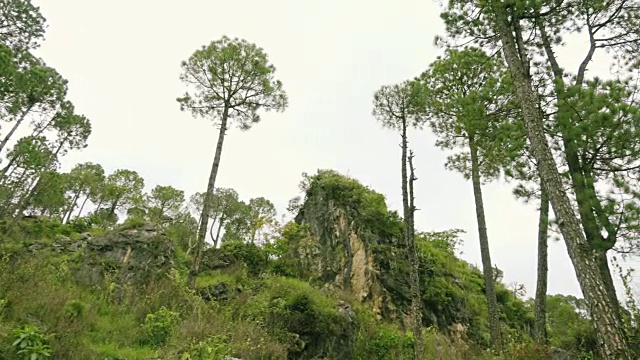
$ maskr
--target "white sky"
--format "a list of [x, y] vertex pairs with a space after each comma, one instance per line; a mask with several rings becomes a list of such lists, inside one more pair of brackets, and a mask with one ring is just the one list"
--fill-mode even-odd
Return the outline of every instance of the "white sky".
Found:
[[[263, 121], [248, 132], [230, 131], [226, 139], [216, 186], [235, 188], [245, 200], [259, 195], [271, 199], [283, 213], [288, 200], [297, 194], [302, 172], [314, 173], [319, 168], [331, 168], [351, 176], [387, 196], [389, 207], [397, 210], [401, 205], [399, 167], [399, 136], [382, 128], [371, 116], [372, 95], [379, 87], [417, 76], [441, 51], [433, 46], [434, 35], [443, 33], [439, 2], [420, 0], [370, 1], [360, 0], [330, 0], [320, 1], [280, 0], [210, 1], [200, 0], [164, 1], [137, 0], [133, 1], [35, 0], [48, 22], [46, 40], [37, 53], [69, 80], [69, 97], [78, 111], [92, 119], [93, 131], [87, 149], [69, 154], [63, 161], [65, 171], [78, 162], [91, 161], [101, 163], [109, 173], [118, 168], [127, 168], [141, 173], [149, 189], [157, 184], [171, 185], [191, 193], [205, 190], [218, 131], [208, 122], [181, 111], [175, 99], [186, 90], [178, 78], [181, 61], [187, 59], [197, 48], [224, 35], [243, 38], [265, 49], [276, 68], [276, 76], [283, 82], [291, 103], [285, 113], [264, 113]], [[445, 154], [433, 146], [435, 140], [428, 130], [411, 133], [417, 171], [417, 226], [422, 230], [466, 229], [463, 259], [480, 264], [472, 189], [462, 176], [444, 169]], [[493, 262], [505, 272], [505, 283], [517, 281], [525, 284], [530, 297], [535, 293], [537, 205], [525, 206], [513, 199], [509, 185], [491, 184], [483, 188]], [[549, 248], [549, 293], [581, 294], [563, 242], [552, 242]], [[563, 52], [570, 65], [575, 63], [576, 47]], [[601, 59], [591, 70], [608, 73], [606, 61]]]

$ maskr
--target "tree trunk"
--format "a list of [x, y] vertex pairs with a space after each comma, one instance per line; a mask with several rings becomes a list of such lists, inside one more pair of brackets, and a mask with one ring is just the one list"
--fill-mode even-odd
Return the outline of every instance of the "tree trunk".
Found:
[[[212, 240], [213, 239], [214, 239], [213, 231], [215, 227], [217, 219], [217, 214], [213, 219], [211, 226], [209, 228], [209, 234]], [[214, 247], [215, 249], [215, 244]]]
[[502, 349], [501, 334], [499, 312], [496, 295], [495, 282], [493, 272], [493, 265], [491, 260], [487, 228], [482, 194], [478, 152], [477, 146], [475, 143], [474, 134], [469, 134], [469, 145], [471, 161], [471, 177], [473, 189], [479, 239], [485, 284], [485, 295], [487, 300], [489, 319], [489, 325], [492, 348], [499, 351]]
[[[6, 179], [5, 176], [10, 167], [14, 164], [15, 160], [15, 157], [12, 157], [9, 161], [9, 163], [4, 167], [0, 173], [0, 177], [1, 176]], [[9, 176], [11, 175], [10, 173]]]
[[99, 200], [95, 210], [94, 211], [95, 214], [99, 209], [100, 211], [100, 208], [103, 203], [103, 199], [101, 197], [100, 200]]
[[214, 241], [214, 247], [217, 248], [219, 243], [220, 233], [226, 219], [224, 215], [220, 218], [217, 231]]
[[[80, 195], [80, 191], [78, 191], [75, 195], [72, 201], [68, 210], [65, 215], [63, 215], [62, 223], [68, 223], [70, 220], [73, 210], [76, 206]], [[66, 214], [66, 219], [65, 217]]]
[[116, 198], [112, 203], [109, 209], [108, 218], [109, 218], [113, 215], [114, 215], [117, 208], [118, 204], [120, 200], [120, 198]]
[[406, 118], [402, 117], [402, 132], [401, 137], [402, 141], [401, 168], [403, 208], [405, 242], [408, 254], [408, 259], [410, 263], [410, 280], [411, 302], [412, 329], [415, 340], [414, 349], [414, 359], [419, 360], [424, 359], [424, 344], [422, 334], [422, 316], [420, 303], [421, 299], [420, 293], [417, 257], [415, 246], [415, 239], [412, 218], [412, 209], [410, 205], [409, 192], [408, 188], [409, 184], [407, 164], [409, 160], [408, 155], [407, 124]]
[[[555, 88], [558, 110], [557, 117], [565, 151], [564, 157], [568, 166], [572, 187], [576, 196], [579, 217], [587, 242], [596, 253], [597, 261], [616, 317], [621, 322], [620, 306], [611, 274], [606, 253], [615, 245], [617, 230], [616, 226], [610, 222], [607, 217], [598, 216], [598, 210], [602, 211], [593, 180], [593, 176], [589, 165], [583, 162], [574, 140], [574, 126], [572, 120], [574, 116], [574, 109], [565, 101], [566, 89], [563, 71], [558, 62], [552, 47], [551, 39], [547, 33], [544, 22], [538, 18], [537, 26], [541, 36], [543, 46], [552, 71], [555, 78]], [[590, 51], [582, 63], [576, 77], [575, 85], [582, 86], [586, 69], [586, 65], [592, 58], [596, 45], [592, 38]], [[605, 239], [601, 231], [604, 227], [608, 234]]]
[[493, 5], [495, 31], [502, 44], [502, 50], [514, 82], [516, 97], [521, 107], [532, 155], [536, 159], [540, 176], [548, 192], [551, 205], [558, 220], [558, 224], [564, 239], [586, 302], [590, 311], [592, 323], [595, 327], [601, 354], [604, 359], [629, 360], [633, 358], [630, 352], [622, 323], [615, 315], [615, 309], [607, 290], [607, 286], [598, 265], [597, 257], [589, 246], [569, 198], [565, 192], [562, 180], [545, 135], [543, 118], [538, 106], [538, 97], [532, 87], [531, 80], [525, 68], [528, 59], [521, 58], [517, 50], [513, 34], [511, 30], [509, 15], [504, 3], [496, 1]]
[[87, 195], [84, 200], [76, 216], [76, 217], [80, 217], [84, 207], [89, 198], [89, 195]]
[[27, 108], [16, 122], [9, 132], [5, 137], [0, 143], [0, 152], [4, 149], [8, 142], [15, 132], [19, 127], [26, 117], [26, 116], [29, 112], [33, 106], [34, 105], [32, 105]]
[[195, 279], [199, 271], [202, 254], [202, 249], [205, 242], [208, 225], [208, 221], [212, 198], [215, 186], [216, 177], [219, 167], [224, 140], [227, 128], [228, 113], [229, 109], [225, 106], [223, 112], [219, 134], [214, 158], [209, 179], [201, 216], [201, 220], [198, 233], [193, 263], [188, 276], [188, 287], [195, 288]]
[[13, 211], [13, 213], [16, 217], [21, 218], [24, 212], [29, 205], [30, 199], [33, 191], [38, 184], [41, 178], [39, 175], [35, 175], [31, 181], [28, 184], [23, 194], [19, 199]]
[[538, 253], [537, 276], [537, 280], [535, 297], [534, 320], [534, 338], [539, 345], [546, 345], [548, 340], [546, 320], [546, 305], [548, 278], [548, 235], [549, 213], [549, 197], [541, 181], [540, 188], [540, 206], [538, 234]]
[[414, 203], [414, 181], [417, 180], [414, 173], [413, 160], [413, 153], [410, 153], [408, 160], [410, 170], [408, 183], [409, 189], [409, 203], [408, 226], [409, 231], [408, 244], [409, 258], [411, 263], [410, 282], [411, 280], [412, 312], [414, 315], [413, 332], [419, 335], [416, 339], [416, 347], [414, 350], [414, 355], [416, 359], [424, 359], [424, 344], [422, 336], [422, 300], [419, 273], [420, 266], [418, 253], [415, 243], [415, 213], [416, 209]]

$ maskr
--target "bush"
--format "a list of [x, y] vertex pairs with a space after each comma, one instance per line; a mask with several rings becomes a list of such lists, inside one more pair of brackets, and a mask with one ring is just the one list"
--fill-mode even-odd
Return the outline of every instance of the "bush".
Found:
[[28, 324], [14, 330], [14, 341], [12, 345], [16, 355], [17, 355], [25, 359], [36, 360], [44, 359], [51, 356], [51, 349], [47, 342], [47, 336], [43, 335], [37, 327]]
[[228, 343], [228, 337], [225, 335], [217, 335], [207, 338], [206, 340], [191, 344], [189, 348], [182, 355], [180, 359], [183, 360], [189, 360], [220, 359], [230, 354], [230, 351]]
[[358, 360], [401, 360], [413, 358], [413, 350], [414, 340], [412, 336], [402, 333], [390, 325], [386, 324], [379, 324], [376, 329], [372, 331], [372, 333], [361, 336], [357, 344], [356, 351]]
[[167, 341], [179, 319], [179, 313], [168, 310], [166, 307], [161, 307], [159, 310], [146, 316], [144, 324], [142, 325], [145, 336], [144, 343], [155, 346], [164, 344]]

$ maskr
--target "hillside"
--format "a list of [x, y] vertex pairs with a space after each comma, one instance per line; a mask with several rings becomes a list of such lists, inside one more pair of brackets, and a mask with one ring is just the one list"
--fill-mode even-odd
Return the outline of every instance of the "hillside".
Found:
[[[225, 241], [220, 249], [207, 248], [195, 291], [185, 286], [189, 260], [184, 248], [184, 233], [177, 222], [163, 226], [132, 219], [110, 231], [90, 225], [82, 217], [62, 226], [58, 220], [41, 217], [4, 220], [0, 280], [0, 350], [4, 359], [20, 359], [15, 341], [21, 338], [28, 352], [57, 359], [220, 359], [230, 356], [242, 359], [411, 359], [412, 338], [406, 327], [407, 298], [406, 257], [400, 240], [401, 220], [396, 213], [387, 211], [383, 196], [349, 178], [332, 171], [322, 171], [312, 177], [295, 221], [281, 227], [274, 241], [260, 246], [249, 242]], [[421, 257], [425, 331], [430, 359], [498, 359], [481, 350], [487, 346], [488, 334], [481, 272], [455, 256], [456, 231], [419, 233], [418, 239]], [[503, 325], [513, 344], [505, 359], [544, 359], [533, 355], [528, 333], [532, 319], [531, 307], [501, 285], [499, 292]], [[570, 323], [553, 325], [552, 342], [566, 347], [565, 351], [576, 351], [584, 346], [584, 336], [594, 337], [583, 319], [576, 312]]]

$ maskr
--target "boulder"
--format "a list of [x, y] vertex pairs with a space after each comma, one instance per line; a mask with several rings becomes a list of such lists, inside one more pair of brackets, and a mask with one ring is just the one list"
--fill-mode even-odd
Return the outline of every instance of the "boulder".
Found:
[[145, 223], [140, 225], [123, 227], [99, 236], [84, 236], [84, 245], [82, 253], [83, 260], [80, 269], [80, 278], [90, 285], [96, 285], [103, 284], [105, 273], [117, 273], [118, 284], [122, 286], [127, 285], [144, 285], [149, 283], [152, 279], [168, 273], [173, 266], [173, 243], [151, 223]]

